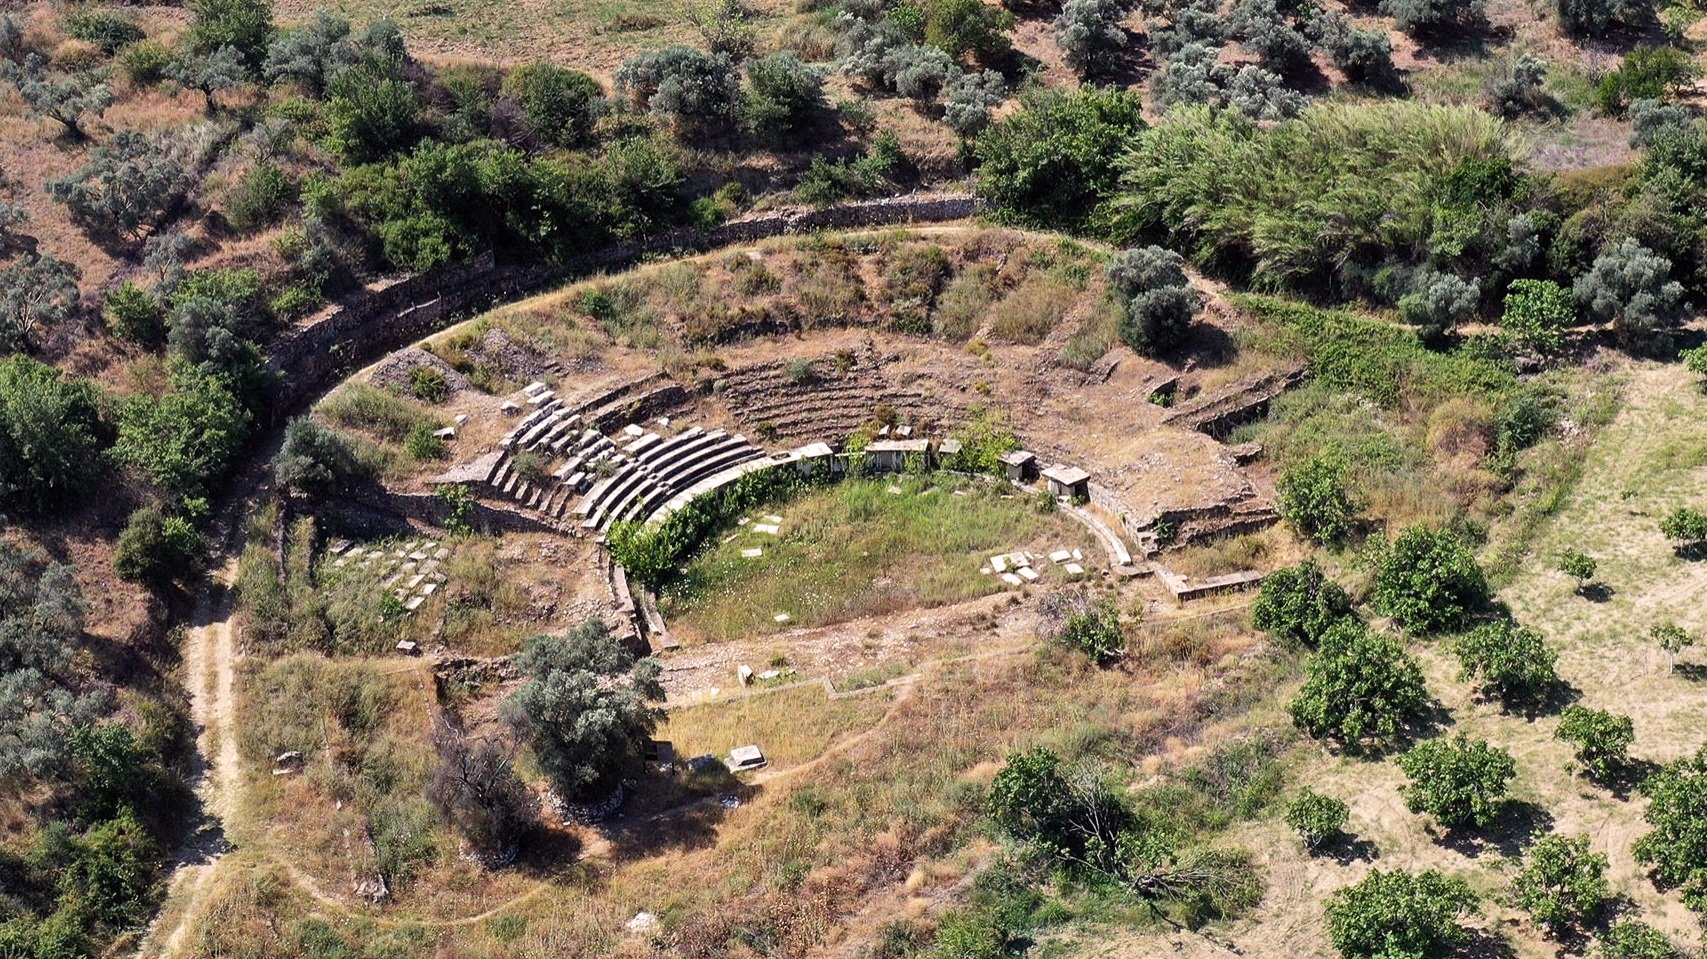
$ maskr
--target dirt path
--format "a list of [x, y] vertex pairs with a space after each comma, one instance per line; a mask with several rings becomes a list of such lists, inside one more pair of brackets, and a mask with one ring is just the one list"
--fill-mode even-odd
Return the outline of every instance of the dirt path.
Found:
[[147, 959], [181, 955], [222, 857], [232, 848], [222, 824], [230, 820], [240, 801], [241, 769], [236, 727], [234, 606], [235, 558], [229, 558], [220, 569], [210, 574], [209, 583], [201, 593], [182, 650], [185, 677], [190, 696], [192, 720], [198, 730], [197, 753], [200, 760], [194, 786], [201, 820], [181, 854], [168, 891], [167, 904], [180, 903], [181, 909], [164, 909], [144, 936], [138, 955]]

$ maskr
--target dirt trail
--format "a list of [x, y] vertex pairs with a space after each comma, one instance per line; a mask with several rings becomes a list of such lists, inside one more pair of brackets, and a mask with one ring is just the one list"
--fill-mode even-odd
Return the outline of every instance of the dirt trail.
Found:
[[236, 559], [230, 557], [210, 578], [200, 596], [182, 650], [185, 677], [191, 700], [191, 718], [198, 730], [197, 755], [200, 760], [194, 785], [201, 820], [182, 852], [168, 891], [167, 904], [178, 903], [182, 908], [163, 910], [144, 936], [138, 955], [146, 959], [180, 956], [221, 859], [231, 847], [222, 828], [236, 810], [240, 798], [241, 770], [236, 728], [234, 607], [232, 586], [236, 576]]

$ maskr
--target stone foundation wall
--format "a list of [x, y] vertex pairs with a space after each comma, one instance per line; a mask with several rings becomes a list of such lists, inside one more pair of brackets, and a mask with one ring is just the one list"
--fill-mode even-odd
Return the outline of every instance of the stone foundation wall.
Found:
[[917, 194], [843, 204], [819, 210], [791, 209], [762, 214], [708, 228], [681, 228], [638, 240], [617, 244], [565, 265], [550, 263], [496, 263], [490, 254], [430, 273], [396, 280], [365, 291], [285, 332], [268, 349], [268, 367], [280, 376], [281, 387], [276, 409], [287, 414], [301, 408], [340, 380], [387, 353], [447, 327], [463, 319], [575, 276], [624, 267], [652, 254], [702, 252], [727, 245], [804, 232], [962, 219], [978, 212], [978, 202], [967, 194]]

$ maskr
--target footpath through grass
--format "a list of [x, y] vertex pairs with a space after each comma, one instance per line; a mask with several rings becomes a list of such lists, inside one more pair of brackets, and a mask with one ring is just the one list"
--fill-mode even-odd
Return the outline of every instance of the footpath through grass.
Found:
[[[979, 572], [991, 554], [1025, 548], [1035, 551], [1089, 546], [1084, 530], [1062, 514], [1040, 510], [1038, 499], [1000, 484], [946, 474], [847, 481], [777, 507], [754, 510], [747, 523], [725, 528], [687, 565], [687, 572], [664, 589], [660, 605], [673, 630], [687, 640], [716, 642], [801, 626], [820, 625], [909, 608], [958, 602], [1006, 588], [1000, 578]], [[778, 534], [763, 532], [769, 514], [781, 517]], [[1060, 573], [1043, 568], [1044, 584]], [[787, 613], [787, 622], [776, 622], [778, 613]]]

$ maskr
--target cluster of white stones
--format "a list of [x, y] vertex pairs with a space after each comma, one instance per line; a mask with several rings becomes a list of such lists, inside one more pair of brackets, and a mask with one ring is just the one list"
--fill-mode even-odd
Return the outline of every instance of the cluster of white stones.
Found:
[[399, 544], [366, 546], [352, 544], [349, 540], [340, 539], [330, 544], [327, 551], [335, 568], [357, 567], [376, 570], [378, 576], [383, 578], [382, 586], [403, 603], [405, 610], [413, 612], [444, 584], [446, 577], [441, 565], [451, 556], [451, 549], [431, 539], [418, 539]]

